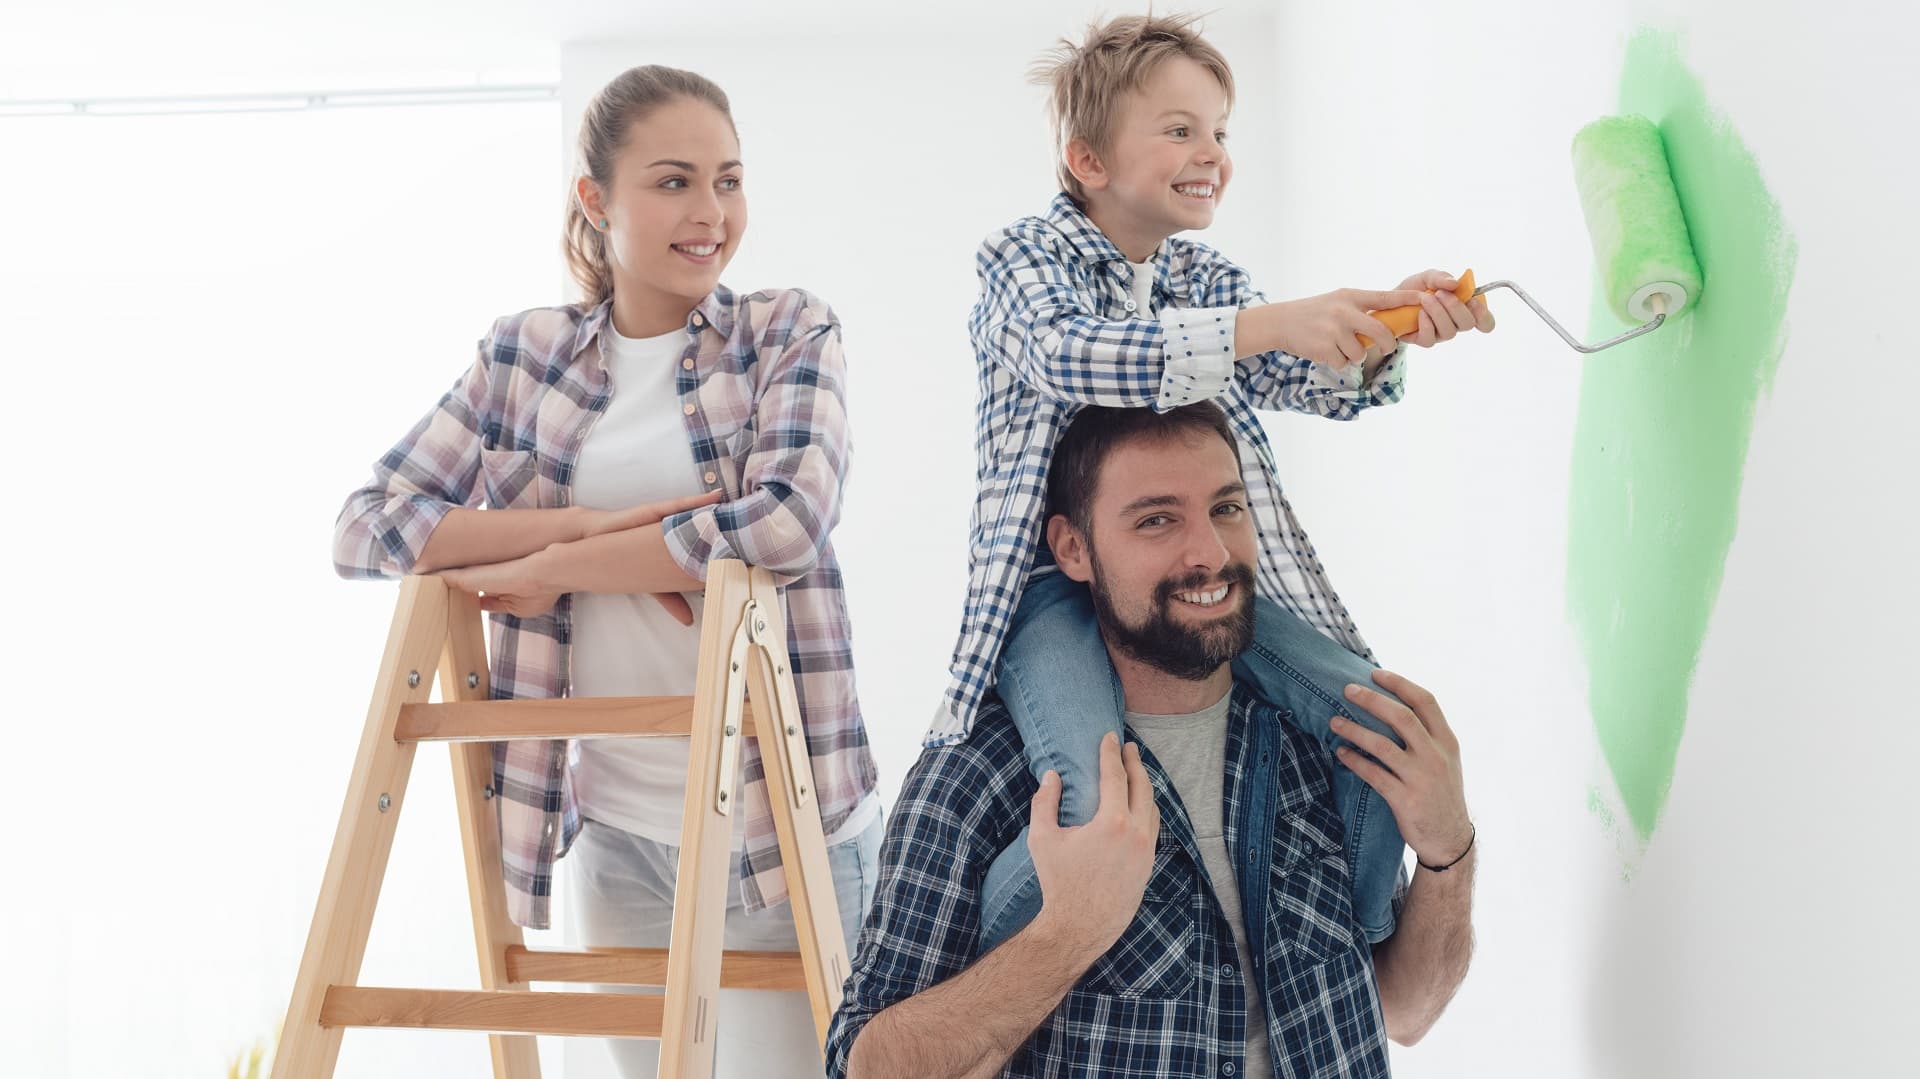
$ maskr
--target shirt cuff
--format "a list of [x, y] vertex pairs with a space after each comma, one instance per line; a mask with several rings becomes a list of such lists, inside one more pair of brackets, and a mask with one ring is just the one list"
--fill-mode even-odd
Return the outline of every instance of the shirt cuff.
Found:
[[1378, 367], [1371, 379], [1365, 381], [1363, 366], [1351, 364], [1338, 370], [1322, 364], [1311, 364], [1308, 376], [1308, 387], [1339, 399], [1349, 401], [1361, 408], [1399, 401], [1404, 391], [1407, 363], [1405, 347], [1401, 346]]
[[661, 522], [664, 541], [669, 556], [683, 572], [697, 579], [706, 580], [708, 562], [716, 558], [735, 557], [726, 545], [715, 520], [714, 506], [704, 506], [665, 517]]
[[1234, 333], [1239, 307], [1175, 309], [1165, 309], [1160, 318], [1165, 337], [1165, 361], [1163, 378], [1155, 409], [1162, 412], [1191, 403], [1210, 400], [1226, 391], [1232, 380], [1234, 369]]
[[382, 574], [406, 575], [410, 574], [436, 528], [457, 505], [437, 498], [419, 494], [406, 496], [386, 514], [382, 533], [378, 538], [385, 556], [381, 565]]

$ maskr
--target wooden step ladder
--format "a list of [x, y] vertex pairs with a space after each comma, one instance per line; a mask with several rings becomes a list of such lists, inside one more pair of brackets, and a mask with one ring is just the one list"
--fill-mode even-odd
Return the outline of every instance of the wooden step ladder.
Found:
[[[845, 943], [788, 656], [783, 604], [766, 570], [720, 559], [709, 566], [697, 682], [693, 697], [489, 700], [487, 657], [478, 600], [429, 575], [405, 577], [272, 1072], [274, 1079], [331, 1077], [346, 1027], [410, 1027], [488, 1032], [495, 1079], [535, 1079], [540, 1073], [533, 1034], [660, 1038], [660, 1076], [699, 1079], [712, 1073], [720, 987], [807, 991], [822, 1045], [848, 971]], [[608, 736], [691, 737], [691, 753], [669, 948], [612, 948], [575, 952], [528, 948], [506, 912], [490, 742]], [[417, 743], [449, 741], [480, 971], [481, 990], [376, 988], [356, 984]], [[722, 951], [735, 785], [742, 738], [758, 737], [798, 939], [798, 953]], [[535, 981], [661, 986], [665, 995], [529, 991]], [[437, 662], [443, 703], [428, 703]]]

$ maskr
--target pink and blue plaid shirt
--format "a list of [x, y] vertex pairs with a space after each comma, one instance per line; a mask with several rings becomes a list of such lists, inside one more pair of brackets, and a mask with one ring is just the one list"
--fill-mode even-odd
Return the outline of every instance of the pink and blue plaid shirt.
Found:
[[[875, 786], [877, 776], [855, 696], [850, 625], [839, 566], [828, 536], [838, 517], [849, 451], [840, 324], [824, 301], [796, 289], [736, 295], [722, 286], [689, 313], [677, 387], [700, 480], [724, 489], [728, 500], [663, 521], [668, 550], [684, 572], [701, 579], [714, 558], [735, 558], [769, 569], [783, 588], [795, 685], [825, 829], [830, 835]], [[333, 561], [343, 577], [384, 578], [407, 574], [439, 521], [454, 507], [552, 508], [569, 506], [577, 452], [613, 390], [598, 343], [611, 305], [542, 308], [499, 319], [479, 346], [476, 362], [430, 413], [376, 463], [371, 481], [349, 497], [336, 523]], [[554, 866], [580, 828], [569, 773], [568, 741], [497, 742], [494, 781], [509, 912], [520, 926], [547, 928]], [[572, 602], [564, 595], [550, 613], [533, 619], [493, 614], [489, 648], [494, 698], [552, 698], [568, 694]], [[746, 840], [741, 866], [743, 900], [750, 911], [784, 902], [787, 893], [758, 748], [751, 740], [744, 749]]]
[[1078, 411], [1085, 406], [1174, 408], [1194, 400], [1216, 400], [1239, 437], [1244, 478], [1261, 545], [1257, 581], [1260, 592], [1359, 655], [1372, 657], [1282, 492], [1272, 450], [1255, 410], [1289, 410], [1349, 421], [1368, 408], [1399, 401], [1404, 391], [1405, 354], [1396, 351], [1363, 387], [1352, 377], [1278, 350], [1234, 361], [1234, 317], [1241, 308], [1266, 302], [1244, 270], [1205, 245], [1173, 237], [1153, 257], [1152, 315], [1133, 300], [1131, 263], [1068, 195], [1058, 195], [1045, 216], [1026, 217], [987, 237], [976, 258], [982, 292], [969, 322], [978, 368], [976, 499], [971, 521], [969, 588], [960, 636], [950, 660], [950, 682], [926, 741], [932, 747], [966, 739], [984, 694], [993, 687], [1000, 649], [1041, 546], [1047, 477], [1054, 445]]

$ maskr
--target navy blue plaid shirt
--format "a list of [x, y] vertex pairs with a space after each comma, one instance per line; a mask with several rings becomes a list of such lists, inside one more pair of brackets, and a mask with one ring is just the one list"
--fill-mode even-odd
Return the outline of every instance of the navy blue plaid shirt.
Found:
[[[1331, 765], [1322, 749], [1238, 687], [1229, 720], [1223, 810], [1226, 839], [1239, 879], [1250, 955], [1254, 955], [1277, 1077], [1368, 1077], [1389, 1075], [1385, 1031], [1370, 950], [1354, 916], [1342, 825], [1331, 799]], [[1151, 877], [1135, 921], [1006, 1064], [1003, 1076], [1234, 1077], [1245, 1069], [1247, 1000], [1232, 930], [1207, 880], [1190, 820], [1159, 763], [1141, 746], [1163, 821]], [[1027, 824], [1035, 788], [1018, 735], [997, 696], [986, 697], [973, 735], [963, 744], [926, 748], [907, 777], [887, 830], [877, 894], [859, 939], [843, 1002], [828, 1033], [828, 1075], [843, 1078], [854, 1040], [878, 1012], [960, 974], [976, 957], [982, 883], [988, 866]]]

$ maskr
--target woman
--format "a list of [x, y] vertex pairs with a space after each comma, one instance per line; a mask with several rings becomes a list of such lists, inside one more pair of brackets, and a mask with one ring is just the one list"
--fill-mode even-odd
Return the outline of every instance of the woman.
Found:
[[[346, 577], [437, 572], [492, 611], [491, 662], [494, 697], [686, 695], [692, 693], [699, 641], [703, 574], [710, 559], [737, 557], [774, 573], [787, 603], [792, 664], [849, 948], [872, 894], [881, 830], [875, 771], [855, 699], [847, 607], [829, 534], [837, 518], [848, 451], [840, 325], [824, 301], [795, 289], [738, 296], [718, 282], [748, 223], [738, 140], [724, 92], [693, 73], [649, 65], [624, 72], [601, 91], [584, 114], [563, 242], [570, 269], [587, 297], [581, 305], [535, 309], [497, 320], [467, 374], [375, 467], [372, 483], [351, 495], [336, 525], [334, 562]], [[578, 938], [585, 946], [667, 946], [689, 748], [683, 739], [500, 743], [494, 763], [509, 910], [520, 925], [546, 927], [554, 863], [568, 851]], [[757, 745], [748, 742], [725, 938], [727, 948], [793, 951], [796, 944]], [[726, 992], [720, 1074], [819, 1074], [817, 1043], [803, 994]], [[611, 1042], [626, 1076], [654, 1076], [657, 1042]]]

